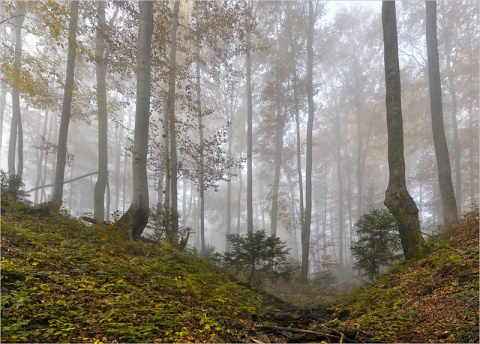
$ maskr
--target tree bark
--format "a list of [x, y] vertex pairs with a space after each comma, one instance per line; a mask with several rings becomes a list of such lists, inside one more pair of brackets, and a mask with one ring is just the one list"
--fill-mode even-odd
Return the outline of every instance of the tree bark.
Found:
[[246, 86], [247, 108], [247, 233], [253, 233], [253, 159], [253, 116], [252, 93], [252, 88], [251, 75], [252, 71], [251, 64], [251, 58], [252, 42], [251, 38], [252, 28], [252, 18], [250, 10], [251, 10], [250, 6], [247, 7], [246, 26]]
[[[15, 73], [17, 80], [12, 85], [12, 116], [11, 120], [9, 144], [8, 159], [8, 170], [10, 176], [16, 176], [21, 179], [23, 170], [23, 148], [23, 134], [21, 128], [20, 92], [19, 87], [19, 83], [21, 79], [22, 67], [22, 27], [25, 17], [25, 9], [21, 1], [16, 1], [15, 24], [14, 30], [15, 36], [14, 63]], [[15, 166], [16, 156], [18, 151], [18, 167]]]
[[167, 106], [169, 126], [170, 146], [170, 192], [171, 200], [170, 207], [172, 214], [172, 227], [169, 232], [168, 241], [173, 244], [178, 244], [178, 184], [178, 175], [176, 133], [175, 97], [176, 71], [177, 30], [179, 25], [178, 18], [180, 1], [176, 0], [174, 4], [174, 7], [172, 19], [171, 40], [170, 53], [170, 73]]
[[[204, 142], [202, 106], [201, 97], [201, 84], [200, 61], [200, 56], [201, 34], [199, 29], [197, 26], [196, 33], [196, 40], [197, 38], [196, 47], [196, 76], [197, 88], [196, 92], [198, 112], [198, 126], [200, 157], [200, 172], [200, 186], [199, 190], [200, 202], [200, 220], [201, 242], [201, 253], [204, 254], [205, 252], [205, 206], [204, 169]], [[195, 13], [197, 24], [199, 20], [198, 13], [198, 7], [196, 8], [197, 12]]]
[[306, 169], [305, 192], [305, 212], [304, 225], [301, 234], [302, 257], [301, 268], [301, 278], [305, 281], [309, 280], [308, 279], [310, 242], [310, 232], [312, 208], [312, 161], [313, 131], [313, 123], [315, 110], [313, 96], [313, 41], [314, 21], [313, 5], [312, 1], [308, 1], [309, 7], [307, 34], [307, 90], [308, 110], [307, 131], [306, 154]]
[[432, 128], [433, 138], [437, 163], [440, 191], [442, 200], [444, 220], [445, 224], [458, 223], [457, 205], [452, 180], [449, 153], [445, 135], [443, 116], [442, 96], [439, 61], [437, 33], [437, 18], [436, 1], [426, 1], [426, 35], [428, 62], [428, 67]]
[[150, 106], [151, 85], [150, 80], [151, 58], [151, 45], [153, 29], [153, 1], [141, 1], [139, 4], [140, 9], [139, 20], [139, 26], [137, 46], [137, 84], [136, 107], [134, 142], [132, 154], [132, 165], [133, 193], [132, 202], [129, 208], [119, 220], [126, 224], [132, 239], [138, 239], [141, 235], [148, 221], [149, 211], [149, 201], [147, 171], [148, 137]]
[[106, 66], [104, 58], [105, 51], [104, 38], [106, 26], [105, 13], [105, 0], [98, 0], [98, 19], [96, 37], [95, 60], [97, 86], [96, 91], [98, 118], [98, 166], [99, 174], [94, 189], [94, 218], [101, 222], [105, 219], [105, 210], [104, 206], [105, 200], [105, 191], [108, 179], [108, 148], [107, 144], [108, 130], [107, 86], [106, 85]]
[[273, 187], [272, 198], [271, 221], [271, 236], [276, 236], [277, 223], [278, 213], [278, 200], [280, 179], [282, 160], [283, 151], [284, 133], [285, 119], [285, 115], [281, 113], [282, 111], [281, 105], [279, 104], [280, 100], [278, 98], [277, 101], [276, 130], [275, 137], [276, 142], [275, 149], [275, 173]]
[[385, 196], [385, 204], [394, 217], [398, 226], [403, 250], [406, 260], [422, 256], [426, 251], [428, 247], [421, 234], [417, 207], [413, 199], [406, 189], [403, 132], [403, 125], [401, 103], [401, 92], [397, 32], [395, 1], [382, 1], [382, 18], [384, 41], [384, 53], [386, 92], [388, 142], [389, 182]]
[[69, 29], [67, 67], [63, 102], [57, 148], [57, 156], [55, 176], [55, 183], [50, 204], [50, 210], [55, 211], [59, 211], [62, 204], [64, 177], [66, 162], [68, 129], [70, 120], [70, 114], [73, 95], [75, 63], [77, 44], [76, 39], [78, 20], [78, 11], [79, 1], [72, 1], [71, 4]]

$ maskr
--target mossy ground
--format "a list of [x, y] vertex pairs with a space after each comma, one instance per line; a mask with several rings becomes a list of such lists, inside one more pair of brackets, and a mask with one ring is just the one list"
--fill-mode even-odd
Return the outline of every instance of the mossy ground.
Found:
[[478, 207], [465, 215], [459, 224], [446, 228], [440, 228], [440, 235], [432, 239], [432, 252], [421, 259], [415, 261], [398, 263], [373, 283], [362, 287], [346, 297], [344, 302], [336, 305], [336, 309], [347, 311], [350, 315], [346, 323], [352, 325], [358, 324], [365, 337], [388, 342], [479, 342], [479, 224]]
[[[223, 270], [189, 252], [179, 252], [167, 246], [130, 241], [114, 226], [89, 227], [70, 217], [57, 214], [41, 217], [25, 213], [23, 205], [15, 204], [7, 208], [1, 220], [1, 264], [2, 342], [196, 342], [219, 341], [233, 342], [272, 341], [306, 341], [325, 340], [333, 342], [335, 337], [319, 337], [320, 332], [356, 340], [394, 342], [478, 342], [479, 268], [478, 209], [468, 212], [457, 226], [441, 229], [442, 234], [432, 240], [432, 252], [420, 260], [398, 263], [376, 281], [338, 299], [337, 295], [295, 282], [275, 285], [267, 290], [288, 301], [304, 308], [289, 307], [276, 300], [241, 286]], [[285, 327], [304, 329], [308, 332], [284, 331]], [[263, 324], [271, 325], [271, 330], [255, 330]]]
[[76, 220], [63, 215], [53, 215], [42, 218], [27, 216], [20, 205], [12, 205], [1, 219], [2, 269], [2, 316], [1, 321], [3, 342], [169, 342], [203, 342], [213, 340], [224, 340], [230, 329], [247, 327], [264, 309], [259, 295], [233, 282], [227, 274], [207, 261], [197, 258], [193, 253], [176, 251], [166, 246], [127, 241], [114, 226], [88, 227]]

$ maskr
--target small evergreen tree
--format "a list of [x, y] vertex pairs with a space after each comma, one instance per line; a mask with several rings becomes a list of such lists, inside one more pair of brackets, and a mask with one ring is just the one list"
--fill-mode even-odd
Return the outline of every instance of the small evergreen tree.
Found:
[[279, 278], [290, 278], [293, 274], [295, 270], [295, 265], [290, 262], [287, 258], [289, 250], [286, 245], [280, 238], [272, 236], [267, 236], [265, 229], [244, 235], [232, 234], [226, 235], [230, 245], [230, 252], [225, 252], [220, 256], [220, 260], [223, 265], [230, 268], [238, 274], [244, 275], [247, 279], [247, 284], [252, 286], [252, 283], [261, 284], [264, 279], [268, 278], [275, 282]]
[[355, 232], [358, 238], [357, 241], [352, 243], [351, 248], [353, 256], [356, 261], [353, 268], [362, 272], [362, 276], [367, 276], [372, 282], [380, 272], [380, 267], [389, 265], [401, 258], [401, 244], [397, 225], [394, 218], [387, 209], [374, 209], [372, 212], [362, 215], [355, 224]]

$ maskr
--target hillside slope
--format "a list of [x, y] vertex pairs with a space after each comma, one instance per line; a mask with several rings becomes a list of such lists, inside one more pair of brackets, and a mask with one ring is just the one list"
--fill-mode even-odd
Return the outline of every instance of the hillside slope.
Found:
[[259, 295], [233, 282], [222, 270], [190, 253], [183, 253], [158, 245], [127, 241], [112, 226], [96, 228], [86, 226], [76, 220], [60, 215], [50, 215], [43, 218], [25, 214], [19, 205], [8, 208], [1, 221], [2, 267], [2, 318], [2, 342], [55, 342], [59, 341], [82, 342], [170, 342], [236, 340], [227, 337], [229, 329], [244, 328], [257, 316], [262, 313], [262, 301]]
[[387, 273], [379, 278], [375, 283], [364, 286], [347, 297], [343, 303], [337, 304], [335, 309], [338, 313], [349, 314], [346, 324], [352, 326], [358, 326], [364, 337], [390, 342], [479, 342], [479, 216], [477, 208], [464, 216], [460, 224], [442, 229], [443, 233], [432, 240], [432, 252], [418, 261], [401, 263], [395, 266]]
[[60, 215], [38, 216], [25, 213], [23, 206], [15, 205], [7, 209], [1, 220], [2, 268], [2, 318], [2, 342], [253, 342], [374, 342], [478, 342], [479, 269], [478, 208], [467, 214], [459, 225], [443, 230], [444, 234], [432, 240], [432, 252], [418, 261], [399, 263], [373, 283], [362, 287], [330, 306], [320, 300], [332, 301], [332, 297], [319, 287], [317, 299], [312, 296], [310, 307], [301, 309], [288, 303], [305, 292], [294, 280], [287, 302], [264, 293], [255, 292], [236, 283], [222, 270], [188, 252], [177, 252], [166, 246], [129, 241], [113, 226], [88, 227], [74, 219]]

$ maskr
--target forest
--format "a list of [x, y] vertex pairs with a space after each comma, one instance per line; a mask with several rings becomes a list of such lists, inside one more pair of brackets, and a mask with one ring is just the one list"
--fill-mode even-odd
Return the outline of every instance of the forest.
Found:
[[[142, 239], [165, 243], [207, 257], [230, 254], [235, 238], [260, 232], [282, 241], [290, 263], [304, 282], [330, 278], [340, 291], [366, 281], [357, 274], [361, 219], [387, 207], [399, 244], [390, 250], [407, 260], [420, 257], [429, 251], [428, 238], [437, 234], [439, 226], [457, 224], [462, 215], [478, 203], [479, 173], [479, 53], [478, 2], [470, 0], [406, 1], [139, 1], [24, 1], [2, 0], [0, 9], [1, 65], [1, 173], [22, 183], [26, 200], [40, 211], [65, 213], [93, 226], [110, 224], [122, 228], [131, 240]], [[386, 260], [367, 274], [373, 280]]]

